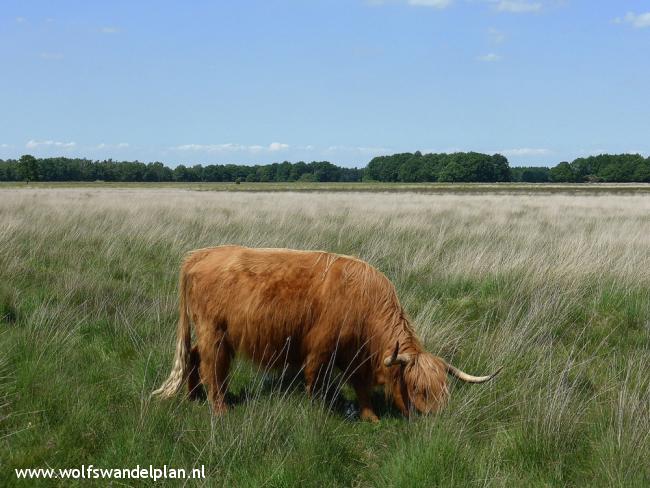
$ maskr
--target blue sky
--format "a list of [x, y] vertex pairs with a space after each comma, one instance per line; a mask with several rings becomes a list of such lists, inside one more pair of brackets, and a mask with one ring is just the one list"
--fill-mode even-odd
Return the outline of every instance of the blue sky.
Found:
[[524, 0], [479, 0], [177, 1], [4, 1], [0, 14], [0, 157], [65, 155], [176, 163], [244, 163], [325, 159], [345, 166], [363, 166], [375, 155], [404, 151], [443, 152], [466, 150], [506, 154], [512, 165], [551, 164], [582, 155], [604, 152], [650, 152], [650, 1]]

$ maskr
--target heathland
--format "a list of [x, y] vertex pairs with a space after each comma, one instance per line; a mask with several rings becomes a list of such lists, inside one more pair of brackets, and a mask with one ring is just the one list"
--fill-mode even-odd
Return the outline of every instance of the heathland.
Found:
[[[0, 187], [0, 486], [18, 485], [13, 468], [34, 467], [72, 468], [90, 464], [101, 467], [167, 466], [188, 468], [205, 465], [208, 486], [648, 486], [650, 479], [650, 199], [646, 187], [603, 187], [587, 194], [572, 187], [440, 186], [434, 191], [348, 191], [340, 191], [270, 192], [193, 191], [181, 188], [32, 188]], [[232, 408], [225, 416], [213, 417], [206, 402], [150, 400], [149, 394], [170, 371], [177, 315], [177, 273], [182, 256], [191, 249], [229, 243], [255, 246], [326, 250], [361, 257], [389, 276], [426, 347], [469, 373], [482, 374], [504, 367], [498, 379], [480, 386], [451, 382], [451, 402], [440, 415], [404, 419], [376, 396], [382, 421], [376, 425], [356, 420], [353, 392], [343, 385], [326, 398], [308, 399], [298, 378], [284, 378], [240, 360], [234, 367], [230, 388]]]

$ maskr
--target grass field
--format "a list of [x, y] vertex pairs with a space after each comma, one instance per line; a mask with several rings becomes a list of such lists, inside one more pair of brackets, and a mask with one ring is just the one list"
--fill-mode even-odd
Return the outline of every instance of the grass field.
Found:
[[527, 194], [531, 193], [598, 194], [650, 194], [650, 183], [599, 183], [595, 184], [579, 183], [575, 184], [557, 183], [437, 183], [394, 183], [372, 182], [334, 182], [330, 183], [292, 182], [243, 183], [239, 184], [228, 182], [201, 182], [189, 183], [167, 182], [111, 182], [97, 181], [95, 182], [34, 182], [30, 183], [20, 182], [0, 182], [0, 189], [34, 188], [43, 189], [81, 188], [86, 189], [153, 189], [179, 189], [201, 191], [247, 192], [364, 192], [385, 192], [432, 193], [457, 193], [470, 194], [501, 193], [505, 194], [520, 193]]
[[[0, 197], [0, 486], [31, 486], [39, 483], [15, 480], [14, 467], [128, 467], [152, 465], [190, 468], [205, 465], [205, 486], [498, 486], [649, 486], [650, 479], [650, 194], [609, 191], [582, 195], [562, 187], [557, 191], [485, 191], [416, 193], [364, 192], [259, 192], [187, 191], [177, 188], [21, 188], [4, 185]], [[486, 385], [451, 384], [451, 402], [442, 414], [405, 420], [379, 400], [380, 424], [356, 421], [353, 393], [345, 386], [332, 398], [309, 400], [299, 385], [238, 360], [231, 383], [233, 407], [224, 417], [213, 417], [205, 402], [149, 400], [149, 394], [170, 373], [177, 314], [176, 282], [179, 264], [186, 250], [223, 244], [327, 250], [355, 255], [373, 264], [392, 280], [426, 347], [468, 372], [483, 375], [503, 365], [501, 376]], [[144, 484], [128, 479], [120, 487]]]

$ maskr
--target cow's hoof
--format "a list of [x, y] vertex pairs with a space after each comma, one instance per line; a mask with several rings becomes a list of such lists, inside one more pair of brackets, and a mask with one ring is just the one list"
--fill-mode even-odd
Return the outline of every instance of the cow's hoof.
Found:
[[212, 411], [215, 416], [221, 416], [227, 413], [228, 407], [224, 404], [215, 404], [217, 405], [213, 405]]
[[368, 422], [378, 423], [379, 419], [375, 413], [371, 411], [365, 411], [361, 413], [360, 417], [362, 421], [370, 421]]

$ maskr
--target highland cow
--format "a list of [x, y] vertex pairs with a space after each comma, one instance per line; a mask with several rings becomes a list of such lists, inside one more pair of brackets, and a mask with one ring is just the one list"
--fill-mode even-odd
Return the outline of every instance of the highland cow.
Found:
[[[208, 398], [216, 414], [227, 410], [225, 399], [230, 362], [235, 354], [240, 354], [265, 367], [293, 367], [302, 369], [308, 394], [313, 393], [320, 377], [333, 366], [341, 370], [356, 394], [362, 420], [378, 420], [371, 403], [371, 392], [375, 386], [382, 385], [386, 394], [406, 417], [414, 411], [425, 413], [436, 412], [445, 404], [448, 396], [447, 373], [467, 382], [480, 383], [487, 381], [495, 375], [477, 377], [462, 372], [440, 358], [425, 351], [417, 337], [398, 299], [394, 286], [385, 276], [366, 262], [352, 257], [325, 252], [282, 249], [258, 249], [235, 246], [222, 246], [192, 251], [183, 262], [179, 283], [180, 315], [174, 365], [169, 377], [154, 394], [165, 398], [175, 395], [187, 381], [191, 394], [201, 382], [207, 388]], [[196, 346], [191, 348], [191, 324], [193, 324]], [[198, 374], [191, 371], [198, 362]]]

